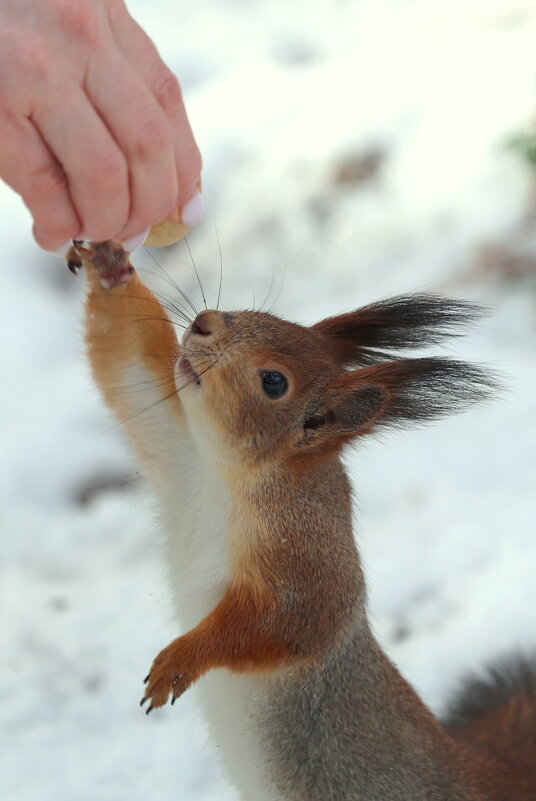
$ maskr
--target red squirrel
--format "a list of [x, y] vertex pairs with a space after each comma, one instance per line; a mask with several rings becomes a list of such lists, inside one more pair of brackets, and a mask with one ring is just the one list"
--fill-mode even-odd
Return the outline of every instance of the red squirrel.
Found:
[[156, 497], [166, 540], [177, 613], [186, 632], [162, 650], [151, 665], [142, 702], [147, 711], [176, 699], [196, 682], [209, 726], [230, 777], [245, 801], [536, 801], [536, 671], [523, 664], [509, 676], [482, 683], [458, 704], [449, 723], [439, 723], [376, 643], [367, 619], [365, 582], [352, 529], [351, 486], [340, 456], [346, 445], [381, 428], [422, 422], [462, 409], [493, 392], [494, 380], [481, 368], [447, 358], [401, 358], [396, 351], [436, 344], [479, 314], [473, 305], [428, 295], [398, 297], [304, 327], [263, 312], [206, 310], [189, 320], [181, 342], [163, 305], [141, 282], [120, 245], [108, 243], [75, 243], [68, 260], [72, 269], [85, 265], [89, 287], [86, 310], [86, 335], [92, 372], [105, 400], [123, 426]]

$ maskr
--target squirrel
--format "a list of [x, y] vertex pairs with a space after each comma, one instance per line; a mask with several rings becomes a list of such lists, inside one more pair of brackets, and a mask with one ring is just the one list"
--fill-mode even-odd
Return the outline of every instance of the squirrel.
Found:
[[425, 294], [393, 298], [304, 327], [261, 311], [203, 310], [188, 322], [180, 343], [164, 306], [141, 282], [120, 244], [75, 242], [69, 257], [70, 268], [85, 266], [88, 279], [86, 337], [93, 376], [129, 438], [156, 498], [167, 543], [167, 554], [178, 616], [186, 632], [161, 651], [151, 665], [142, 702], [147, 712], [177, 698], [196, 682], [210, 731], [220, 750], [227, 773], [247, 801], [536, 801], [536, 670], [523, 663], [509, 677], [499, 674], [468, 689], [445, 724], [436, 719], [384, 653], [371, 632], [366, 610], [366, 587], [352, 527], [351, 486], [340, 456], [345, 446], [384, 427], [421, 423], [464, 408], [494, 392], [495, 380], [482, 368], [444, 357], [401, 358], [396, 351], [436, 344], [479, 316], [478, 306]]

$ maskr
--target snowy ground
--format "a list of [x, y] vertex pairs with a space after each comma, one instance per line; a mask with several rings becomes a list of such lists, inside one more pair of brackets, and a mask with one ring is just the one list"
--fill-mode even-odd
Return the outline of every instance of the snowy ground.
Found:
[[[224, 260], [224, 307], [259, 304], [270, 288], [278, 313], [305, 322], [402, 291], [430, 289], [473, 298], [491, 307], [490, 319], [454, 352], [502, 370], [509, 391], [499, 400], [423, 431], [392, 435], [355, 453], [349, 462], [358, 488], [358, 536], [369, 580], [371, 613], [380, 641], [429, 703], [439, 710], [461, 675], [510, 649], [536, 650], [534, 567], [536, 560], [536, 275], [534, 189], [528, 169], [504, 147], [505, 139], [528, 124], [535, 108], [536, 8], [534, 2], [403, 0], [296, 0], [175, 2], [134, 0], [129, 4], [184, 83], [192, 121], [204, 154], [208, 221], [190, 240], [209, 297], [216, 296], [219, 256], [211, 215], [217, 220]], [[137, 481], [136, 467], [88, 377], [81, 342], [82, 282], [31, 243], [28, 216], [8, 189], [0, 188], [1, 266], [0, 535], [0, 799], [8, 801], [229, 801], [235, 797], [218, 771], [217, 756], [206, 739], [191, 691], [175, 706], [146, 718], [137, 707], [142, 679], [154, 654], [176, 634], [149, 503]], [[158, 255], [187, 291], [200, 300], [183, 247]], [[138, 263], [156, 287], [149, 259], [142, 252]]]

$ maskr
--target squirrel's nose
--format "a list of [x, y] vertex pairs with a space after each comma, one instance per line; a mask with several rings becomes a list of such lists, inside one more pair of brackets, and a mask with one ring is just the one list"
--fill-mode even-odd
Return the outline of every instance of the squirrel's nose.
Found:
[[211, 324], [210, 315], [210, 311], [201, 311], [197, 316], [192, 325], [191, 332], [198, 335], [203, 336], [207, 336], [213, 333], [212, 329], [213, 325]]

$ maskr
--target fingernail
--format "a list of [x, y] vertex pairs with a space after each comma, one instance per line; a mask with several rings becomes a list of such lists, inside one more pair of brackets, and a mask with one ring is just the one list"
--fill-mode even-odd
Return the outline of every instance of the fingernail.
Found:
[[204, 206], [202, 194], [198, 192], [186, 203], [182, 210], [181, 217], [182, 222], [190, 228], [197, 228], [202, 223], [204, 215]]
[[145, 231], [124, 241], [121, 243], [124, 249], [125, 250], [131, 252], [141, 247], [145, 241], [149, 233], [150, 229], [146, 229]]
[[64, 258], [72, 247], [72, 240], [68, 240], [68, 241], [64, 243], [59, 247], [52, 252], [56, 255], [61, 258]]

